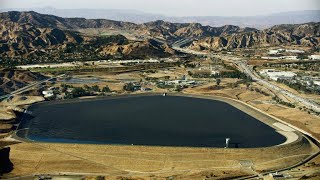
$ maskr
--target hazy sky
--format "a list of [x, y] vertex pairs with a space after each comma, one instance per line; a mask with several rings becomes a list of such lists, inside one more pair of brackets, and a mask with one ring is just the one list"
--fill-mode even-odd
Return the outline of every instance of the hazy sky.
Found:
[[301, 10], [320, 10], [320, 0], [0, 0], [0, 8], [33, 8], [46, 7], [48, 6], [61, 9], [92, 8], [90, 9], [129, 9], [138, 10], [151, 13], [160, 14], [171, 16], [242, 16], [261, 15], [281, 12]]

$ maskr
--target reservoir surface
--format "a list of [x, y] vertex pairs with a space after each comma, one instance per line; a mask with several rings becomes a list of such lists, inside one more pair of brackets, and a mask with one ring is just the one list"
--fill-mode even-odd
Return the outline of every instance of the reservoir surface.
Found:
[[167, 146], [208, 147], [225, 147], [226, 138], [230, 138], [230, 147], [248, 148], [255, 147], [265, 147], [280, 144], [284, 142], [286, 138], [278, 133], [274, 129], [236, 108], [224, 102], [206, 99], [176, 96], [132, 96], [79, 101], [46, 102], [33, 105], [27, 110], [32, 114], [25, 116], [21, 124], [17, 133], [20, 137], [42, 142], [90, 143], [105, 144], [132, 145]]

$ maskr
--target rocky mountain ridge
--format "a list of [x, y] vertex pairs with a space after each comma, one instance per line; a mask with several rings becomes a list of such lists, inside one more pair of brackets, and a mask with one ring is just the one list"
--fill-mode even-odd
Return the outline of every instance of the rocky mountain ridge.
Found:
[[147, 39], [143, 41], [131, 41], [121, 35], [99, 36], [94, 36], [80, 33], [76, 30], [83, 28], [94, 28], [119, 29], [134, 29], [138, 26], [132, 23], [119, 22], [107, 20], [87, 20], [76, 18], [66, 19], [49, 15], [43, 15], [33, 12], [8, 12], [6, 13], [0, 13], [0, 33], [1, 37], [0, 44], [0, 54], [4, 59], [17, 58], [17, 64], [25, 64], [39, 62], [48, 62], [59, 61], [67, 59], [71, 60], [92, 59], [126, 58], [139, 58], [162, 57], [167, 57], [172, 55], [176, 52], [167, 45], [155, 41], [151, 41]]
[[194, 42], [191, 46], [191, 48], [196, 49], [216, 49], [223, 48], [227, 49], [242, 48], [258, 47], [265, 46], [288, 45], [298, 45], [308, 47], [319, 47], [320, 43], [320, 23], [305, 23], [307, 24], [289, 25], [277, 25], [265, 30], [259, 31], [261, 30], [249, 31], [250, 32], [233, 33], [228, 35], [224, 35], [217, 37], [206, 37]]
[[[56, 62], [56, 61], [89, 59], [134, 58], [169, 57], [178, 53], [169, 46], [174, 42], [186, 38], [195, 40], [189, 48], [201, 50], [207, 49], [216, 50], [223, 49], [246, 48], [264, 46], [287, 45], [297, 45], [313, 47], [319, 47], [320, 27], [320, 22], [292, 25], [278, 25], [268, 29], [260, 30], [253, 28], [241, 28], [237, 26], [229, 25], [218, 27], [204, 26], [198, 23], [172, 23], [159, 20], [151, 22], [140, 24], [101, 19], [67, 18], [63, 18], [51, 15], [40, 14], [35, 12], [22, 12], [13, 11], [0, 13], [0, 55], [4, 60], [3, 62], [13, 59], [18, 59], [16, 64], [25, 64], [37, 62]], [[102, 29], [106, 32], [113, 31], [119, 32], [136, 33], [144, 37], [140, 40], [131, 40], [122, 35], [95, 35], [88, 33], [83, 33], [82, 29]], [[162, 42], [152, 40], [154, 39], [162, 40]]]

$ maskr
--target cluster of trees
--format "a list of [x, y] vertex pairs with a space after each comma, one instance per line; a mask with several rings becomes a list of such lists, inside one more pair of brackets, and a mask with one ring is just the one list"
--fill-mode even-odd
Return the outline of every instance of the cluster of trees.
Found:
[[[258, 88], [250, 88], [251, 91], [254, 91], [264, 95], [265, 96], [269, 96], [269, 94], [262, 90]], [[247, 85], [247, 87], [248, 87], [248, 86]]]
[[158, 82], [157, 85], [158, 88], [165, 89], [170, 89], [175, 87], [175, 86], [171, 84], [167, 84], [164, 82]]
[[70, 99], [84, 96], [88, 96], [92, 95], [92, 94], [84, 89], [85, 88], [79, 87], [74, 87], [71, 92], [66, 92], [65, 97], [66, 99]]
[[320, 95], [320, 87], [316, 85], [312, 85], [312, 84], [309, 86], [298, 81], [294, 81], [285, 79], [279, 79], [276, 81], [284, 84], [285, 84], [291, 88], [292, 88], [298, 91], [303, 91], [305, 93], [311, 94], [315, 94]]
[[133, 92], [139, 89], [140, 88], [133, 83], [131, 81], [130, 83], [126, 83], [123, 87], [123, 90], [126, 91]]
[[187, 68], [196, 68], [197, 66], [197, 65], [193, 63], [194, 64], [190, 63], [186, 63], [183, 65]]
[[189, 75], [194, 78], [212, 78], [212, 76], [210, 72], [208, 71], [204, 71], [194, 72], [188, 71], [188, 75]]
[[93, 45], [94, 47], [98, 47], [106, 45], [115, 44], [120, 45], [124, 45], [129, 43], [128, 39], [122, 35], [113, 35], [111, 36], [101, 36], [97, 37], [95, 41], [94, 40]]
[[0, 66], [4, 68], [13, 69], [17, 68], [16, 67], [19, 63], [20, 62], [14, 59], [4, 58], [3, 57], [0, 61]]
[[61, 92], [66, 92], [67, 90], [67, 89], [71, 88], [75, 88], [71, 85], [65, 84], [61, 84]]
[[91, 87], [87, 85], [84, 85], [84, 89], [88, 91], [89, 92], [100, 92], [101, 91], [98, 85], [91, 86]]
[[214, 78], [231, 78], [246, 79], [251, 81], [251, 78], [246, 75], [246, 74], [241, 72], [237, 70], [233, 71], [225, 71], [220, 73], [214, 74], [211, 76]]
[[320, 112], [317, 112], [311, 109], [306, 108], [308, 107], [302, 106], [304, 107], [298, 107], [300, 110], [305, 111], [309, 114], [313, 113], [317, 115], [320, 115]]
[[249, 77], [244, 73], [241, 72], [237, 70], [233, 70], [235, 71], [226, 71], [215, 74], [211, 74], [209, 71], [205, 71], [201, 72], [193, 73], [190, 71], [187, 73], [194, 78], [231, 78], [246, 79], [248, 81], [252, 81], [250, 77]]
[[266, 64], [262, 66], [269, 67], [284, 68], [285, 70], [292, 69], [306, 70], [311, 71], [320, 71], [320, 64], [319, 66], [320, 61], [311, 62], [307, 62], [301, 61], [302, 62], [289, 63], [273, 64]]
[[[96, 85], [92, 86], [84, 85], [84, 87], [75, 87], [71, 85], [63, 84], [61, 86], [61, 92], [63, 92], [65, 93], [65, 97], [66, 99], [70, 99], [85, 96], [102, 95], [104, 95], [104, 93], [108, 93], [112, 91], [110, 89], [107, 85], [101, 89]], [[72, 89], [71, 92], [67, 91], [69, 88]]]
[[297, 59], [303, 60], [304, 59], [308, 59], [308, 55], [303, 54], [299, 54], [297, 57]]
[[295, 108], [295, 105], [291, 103], [283, 101], [279, 98], [276, 96], [274, 96], [273, 99], [274, 100], [278, 103], [292, 108]]
[[158, 88], [165, 89], [173, 89], [175, 91], [179, 92], [184, 91], [182, 90], [186, 88], [189, 86], [180, 84], [178, 85], [171, 84], [167, 84], [164, 82], [158, 82], [157, 85]]

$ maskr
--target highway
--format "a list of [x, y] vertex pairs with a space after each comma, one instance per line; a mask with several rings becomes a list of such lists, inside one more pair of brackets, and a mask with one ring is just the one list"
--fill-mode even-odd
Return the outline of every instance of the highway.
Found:
[[[234, 57], [230, 57], [232, 60], [224, 58], [227, 61], [231, 62], [237, 66], [240, 71], [245, 73], [246, 74], [259, 84], [269, 89], [272, 89], [273, 91], [277, 91], [278, 95], [280, 94], [285, 97], [290, 98], [308, 108], [316, 112], [320, 112], [320, 105], [315, 102], [297, 95], [290, 92], [261, 78], [260, 76], [256, 75], [253, 69], [247, 65], [247, 62], [238, 58]], [[188, 43], [193, 39], [184, 39], [176, 42], [172, 45], [172, 48], [179, 51], [186, 53], [197, 55], [205, 55], [215, 57], [215, 56], [205, 52], [200, 52], [192, 50], [188, 50], [180, 47], [187, 43]], [[220, 55], [219, 58], [221, 58]]]
[[63, 75], [56, 76], [40, 81], [35, 82], [28, 85], [12, 92], [8, 94], [0, 96], [0, 100], [8, 98], [14, 95], [17, 95], [22, 93], [28, 91], [36, 86], [41, 85], [41, 84], [51, 80], [55, 78], [59, 78], [65, 76], [65, 74], [61, 74]]
[[185, 38], [187, 39], [182, 39], [172, 44], [172, 49], [174, 49], [174, 50], [189, 54], [198, 55], [207, 55], [207, 53], [205, 52], [201, 52], [188, 49], [182, 48], [181, 47], [186, 44], [190, 43], [196, 39], [191, 39]]
[[276, 91], [282, 95], [286, 97], [288, 97], [312, 110], [316, 112], [320, 112], [320, 105], [310, 100], [294, 94], [286, 90], [267, 81], [262, 79], [256, 75], [255, 74], [252, 68], [247, 65], [246, 61], [236, 61], [234, 62], [241, 71], [245, 73], [255, 81], [259, 84], [269, 89]]

